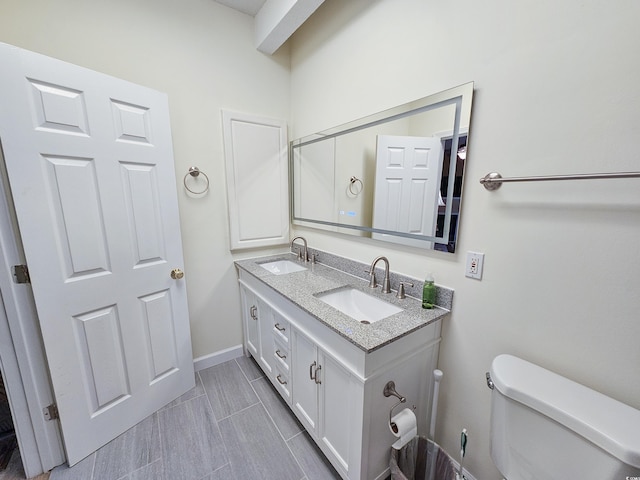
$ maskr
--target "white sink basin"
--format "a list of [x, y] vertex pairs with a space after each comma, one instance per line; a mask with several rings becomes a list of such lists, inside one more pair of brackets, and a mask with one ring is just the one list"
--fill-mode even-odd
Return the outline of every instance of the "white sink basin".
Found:
[[363, 323], [372, 323], [383, 319], [402, 311], [402, 309], [382, 300], [351, 287], [346, 287], [315, 295], [316, 297], [345, 314]]
[[260, 264], [261, 267], [276, 275], [282, 275], [300, 271], [306, 270], [307, 268], [296, 263], [292, 261], [286, 260], [280, 260], [276, 261], [268, 262]]

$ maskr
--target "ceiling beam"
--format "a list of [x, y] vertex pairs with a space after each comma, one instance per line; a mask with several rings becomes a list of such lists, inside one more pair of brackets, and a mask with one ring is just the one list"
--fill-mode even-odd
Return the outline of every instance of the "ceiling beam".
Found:
[[259, 51], [270, 55], [274, 53], [309, 17], [325, 0], [267, 0], [254, 18], [254, 32], [256, 47]]

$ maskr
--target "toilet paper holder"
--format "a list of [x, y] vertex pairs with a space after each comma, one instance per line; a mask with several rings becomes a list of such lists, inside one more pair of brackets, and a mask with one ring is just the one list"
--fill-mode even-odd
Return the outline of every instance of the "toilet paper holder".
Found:
[[396, 424], [392, 420], [393, 414], [393, 410], [398, 406], [406, 402], [406, 397], [400, 395], [396, 390], [394, 381], [389, 381], [385, 386], [383, 392], [385, 397], [393, 396], [398, 397], [399, 401], [391, 407], [389, 414], [389, 424], [391, 428], [394, 433], [398, 433], [398, 428]]

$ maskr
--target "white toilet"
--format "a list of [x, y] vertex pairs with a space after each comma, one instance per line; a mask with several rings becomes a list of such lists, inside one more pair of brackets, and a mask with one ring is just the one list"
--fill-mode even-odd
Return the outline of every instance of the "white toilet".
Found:
[[492, 393], [490, 449], [493, 461], [503, 476], [508, 480], [640, 480], [640, 411], [552, 372], [511, 355], [500, 355], [495, 358], [487, 375], [487, 381]]

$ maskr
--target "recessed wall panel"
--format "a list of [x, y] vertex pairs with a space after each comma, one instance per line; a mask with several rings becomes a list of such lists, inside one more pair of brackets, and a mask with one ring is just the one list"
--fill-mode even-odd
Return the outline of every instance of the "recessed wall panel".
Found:
[[85, 383], [91, 402], [91, 413], [96, 414], [100, 410], [115, 402], [124, 396], [130, 395], [124, 355], [122, 336], [119, 321], [117, 307], [113, 305], [97, 310], [74, 316], [75, 324], [76, 338], [80, 359], [80, 365], [84, 366]]
[[146, 264], [159, 262], [166, 258], [159, 199], [155, 166], [144, 164], [126, 163], [121, 163], [121, 169], [130, 228], [135, 256], [135, 266], [140, 267]]
[[[281, 183], [283, 179], [278, 168], [274, 168], [281, 153], [280, 128], [275, 126], [237, 120], [233, 120], [232, 125], [232, 145], [234, 157], [234, 176], [236, 186], [252, 193], [237, 196], [238, 208], [246, 216], [239, 224], [240, 240], [279, 237], [282, 233], [281, 198], [273, 193], [278, 185], [280, 190], [288, 188]], [[255, 160], [262, 159], [261, 163]], [[255, 198], [262, 199], [256, 202]]]
[[174, 319], [172, 313], [172, 304], [169, 290], [167, 290], [139, 298], [143, 308], [149, 347], [151, 374], [151, 383], [178, 367]]
[[76, 279], [89, 275], [106, 273], [110, 270], [107, 239], [97, 181], [94, 160], [87, 158], [67, 157], [48, 155], [43, 155], [47, 187], [56, 219], [56, 231], [62, 259], [64, 258], [67, 279]]

